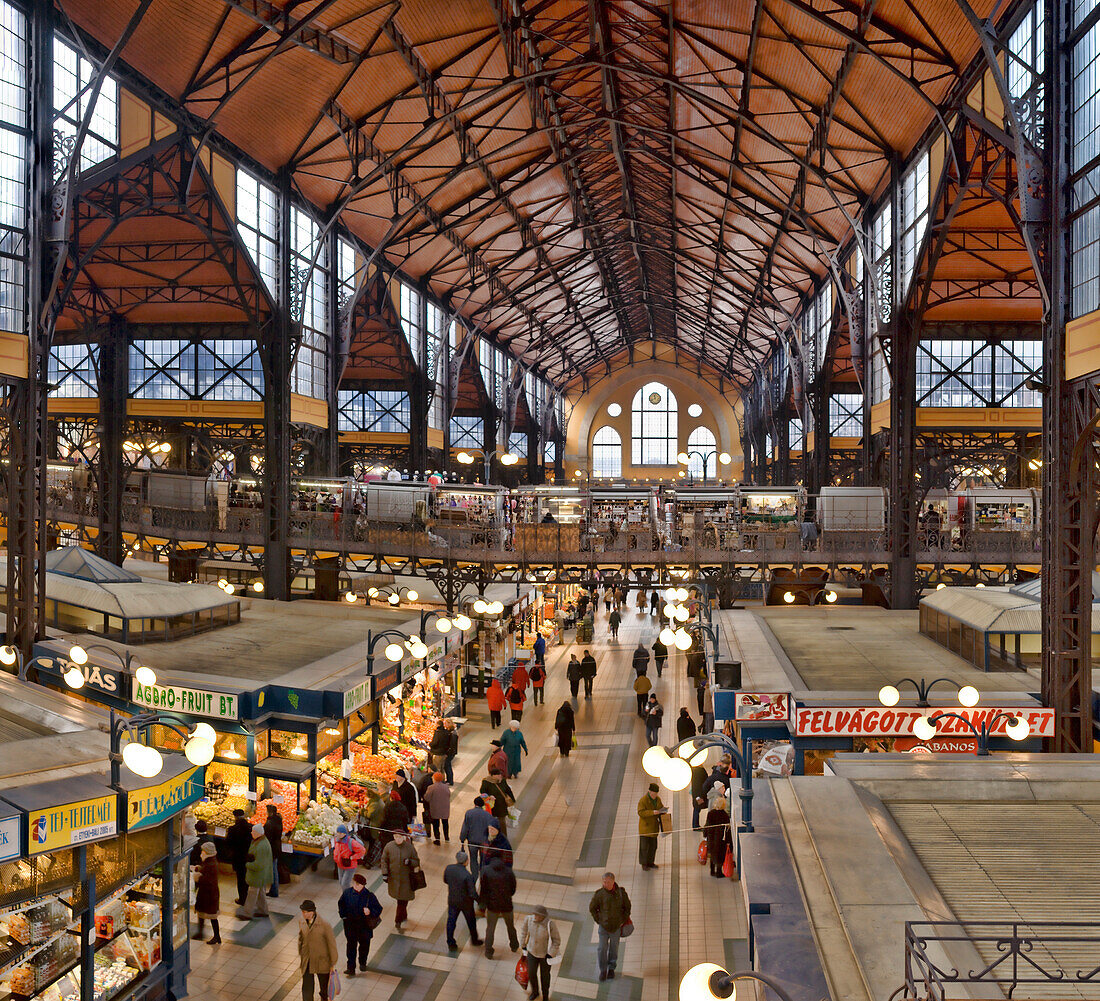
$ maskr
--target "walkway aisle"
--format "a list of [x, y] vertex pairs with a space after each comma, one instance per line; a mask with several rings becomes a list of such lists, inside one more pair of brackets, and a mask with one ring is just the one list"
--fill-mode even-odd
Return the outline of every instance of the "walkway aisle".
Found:
[[[536, 902], [545, 904], [560, 928], [565, 958], [554, 970], [551, 996], [558, 1001], [676, 1001], [680, 974], [696, 963], [710, 960], [732, 968], [745, 965], [745, 910], [739, 884], [711, 878], [695, 858], [700, 836], [690, 831], [690, 794], [661, 794], [673, 813], [673, 833], [660, 841], [657, 870], [643, 873], [638, 865], [637, 804], [649, 781], [639, 765], [645, 742], [632, 687], [631, 655], [639, 639], [652, 645], [657, 620], [626, 611], [617, 642], [609, 642], [602, 603], [591, 648], [599, 669], [592, 701], [579, 697], [577, 749], [563, 761], [551, 744], [555, 711], [569, 695], [564, 669], [574, 645], [549, 649], [546, 707], [527, 706], [521, 727], [531, 752], [513, 785], [522, 814], [519, 832], [509, 832], [516, 850], [517, 924]], [[490, 737], [483, 700], [470, 705], [471, 721], [463, 727], [452, 804], [452, 844], [418, 846], [429, 883], [412, 904], [405, 936], [393, 929], [394, 906], [376, 870], [367, 871], [370, 885], [384, 905], [383, 923], [375, 933], [368, 973], [344, 980], [341, 1001], [492, 1001], [523, 997], [513, 978], [516, 957], [508, 951], [506, 933], [498, 926], [495, 960], [489, 961], [469, 943], [464, 923], [459, 924], [460, 953], [448, 953], [445, 942], [446, 895], [441, 876], [457, 848], [457, 829], [484, 776]], [[323, 916], [336, 924], [336, 880], [308, 873], [271, 902], [273, 921], [238, 922], [232, 915], [233, 880], [222, 878], [222, 947], [192, 941], [191, 996], [219, 1001], [294, 1001], [301, 996], [296, 947], [298, 904], [307, 897], [316, 901]], [[587, 904], [606, 870], [614, 871], [632, 899], [636, 934], [621, 945], [617, 979], [600, 984], [595, 959], [595, 932]], [[699, 717], [684, 671], [684, 655], [674, 651], [660, 682], [651, 663], [649, 673], [666, 712], [661, 741], [671, 743], [680, 706]], [[344, 941], [337, 927], [342, 972]]]

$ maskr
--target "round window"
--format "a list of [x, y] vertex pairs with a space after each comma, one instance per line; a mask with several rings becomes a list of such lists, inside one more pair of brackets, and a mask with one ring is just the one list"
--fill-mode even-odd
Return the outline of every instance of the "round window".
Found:
[[617, 403], [611, 403], [606, 407], [608, 415], [614, 418], [619, 416], [622, 411], [621, 405]]
[[700, 416], [702, 412], [702, 406], [696, 403], [692, 403], [688, 408], [688, 412], [689, 416], [696, 418]]

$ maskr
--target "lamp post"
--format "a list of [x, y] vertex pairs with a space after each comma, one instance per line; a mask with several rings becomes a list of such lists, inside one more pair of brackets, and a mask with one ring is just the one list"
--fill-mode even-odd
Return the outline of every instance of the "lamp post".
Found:
[[702, 464], [703, 473], [702, 478], [703, 485], [707, 485], [708, 477], [708, 462], [713, 457], [717, 457], [716, 468], [718, 463], [729, 464], [733, 458], [726, 452], [719, 452], [715, 449], [691, 449], [677, 453], [677, 463], [688, 467], [692, 456], [699, 458]]
[[756, 981], [763, 984], [778, 996], [781, 1001], [792, 1001], [789, 995], [772, 976], [752, 970], [735, 971], [729, 974], [723, 968], [711, 963], [703, 963], [689, 969], [680, 982], [679, 1001], [711, 1001], [715, 999], [723, 1000], [736, 998], [736, 981]]
[[933, 686], [939, 683], [945, 683], [956, 687], [961, 705], [969, 708], [977, 705], [980, 697], [978, 691], [971, 685], [960, 686], [954, 680], [947, 678], [937, 678], [929, 682], [922, 678], [918, 681], [907, 677], [899, 680], [896, 684], [883, 686], [878, 693], [879, 700], [882, 705], [890, 707], [896, 706], [900, 700], [900, 685], [909, 684], [916, 688], [918, 700], [916, 704], [918, 708], [929, 708], [928, 696]]
[[1011, 712], [999, 711], [991, 718], [982, 720], [980, 727], [963, 715], [948, 711], [939, 711], [928, 717], [921, 717], [915, 721], [912, 728], [914, 736], [926, 742], [937, 735], [937, 722], [943, 719], [952, 718], [964, 724], [975, 737], [977, 746], [976, 751], [977, 756], [990, 756], [989, 741], [994, 727], [1001, 720], [1010, 720], [1005, 727], [1005, 732], [1012, 740], [1021, 741], [1030, 736], [1030, 726], [1022, 715], [1018, 716]]
[[752, 773], [735, 741], [723, 733], [714, 733], [688, 738], [668, 748], [658, 745], [649, 748], [642, 756], [642, 765], [646, 773], [657, 779], [670, 791], [680, 791], [687, 787], [691, 780], [691, 766], [703, 763], [710, 748], [717, 747], [728, 753], [736, 764], [741, 781], [741, 787], [738, 794], [741, 802], [741, 831], [753, 832], [752, 811]]
[[[499, 456], [500, 462], [503, 466], [510, 467], [516, 465], [520, 460], [519, 456], [507, 450], [498, 449], [489, 451], [481, 449], [474, 449], [474, 451], [481, 451], [484, 458], [484, 481], [487, 486], [489, 482], [492, 459]], [[470, 465], [475, 461], [475, 457], [469, 450], [462, 450], [456, 454], [457, 461], [465, 465]]]
[[[19, 681], [27, 682], [27, 669], [28, 665], [20, 649], [10, 645], [0, 646], [0, 664], [10, 667], [14, 665], [16, 669], [16, 676]], [[35, 658], [31, 663], [41, 662], [43, 658]], [[79, 683], [83, 684], [83, 675], [81, 674]]]
[[[128, 770], [142, 777], [150, 778], [158, 775], [163, 766], [163, 756], [156, 748], [142, 743], [138, 738], [143, 731], [154, 725], [163, 725], [177, 733], [184, 741], [184, 753], [190, 763], [197, 766], [205, 766], [213, 759], [215, 732], [208, 723], [197, 723], [192, 731], [181, 717], [161, 712], [146, 712], [129, 717], [119, 716], [112, 709], [109, 722], [111, 786], [116, 792], [121, 792], [121, 767], [125, 764]], [[122, 747], [123, 733], [129, 738], [126, 746]]]
[[449, 611], [445, 613], [435, 610], [422, 610], [420, 614], [420, 636], [424, 636], [427, 623], [430, 618], [435, 617], [437, 631], [442, 634], [448, 633], [454, 627], [462, 631], [470, 627], [472, 621], [469, 617], [462, 613], [452, 616]]

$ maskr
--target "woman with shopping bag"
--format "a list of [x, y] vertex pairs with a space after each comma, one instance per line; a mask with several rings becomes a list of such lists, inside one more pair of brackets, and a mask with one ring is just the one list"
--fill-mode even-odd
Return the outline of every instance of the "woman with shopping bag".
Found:
[[723, 867], [727, 854], [732, 849], [731, 820], [725, 797], [717, 797], [705, 818], [706, 848], [706, 855], [710, 863], [710, 876], [717, 878], [724, 878]]
[[555, 924], [549, 917], [545, 905], [537, 904], [525, 920], [520, 933], [520, 943], [527, 961], [527, 968], [529, 980], [529, 1001], [539, 1001], [541, 984], [541, 1001], [549, 1001], [550, 971], [551, 961], [557, 959], [561, 949], [560, 935]]
[[404, 833], [394, 832], [393, 839], [385, 848], [382, 858], [381, 869], [390, 897], [397, 901], [395, 917], [395, 929], [403, 934], [408, 918], [408, 903], [414, 899], [416, 889], [424, 887], [425, 881], [420, 865], [419, 855], [410, 840]]

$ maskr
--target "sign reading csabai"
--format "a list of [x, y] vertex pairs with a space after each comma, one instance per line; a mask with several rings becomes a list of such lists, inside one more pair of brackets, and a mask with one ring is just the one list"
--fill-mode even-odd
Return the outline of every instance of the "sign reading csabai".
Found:
[[134, 680], [132, 702], [149, 708], [226, 720], [238, 720], [238, 700], [236, 695], [222, 692], [170, 685], [144, 685]]
[[[1023, 717], [1028, 723], [1031, 737], [1046, 737], [1054, 735], [1054, 710], [1049, 708], [933, 707], [928, 709], [868, 707], [829, 707], [801, 707], [795, 711], [795, 734], [802, 736], [912, 736], [914, 723], [922, 716], [931, 716], [938, 712], [951, 712], [964, 717], [979, 728], [1000, 713]], [[941, 718], [936, 724], [939, 736], [972, 736], [970, 729], [956, 718]], [[1003, 716], [992, 728], [992, 734], [1004, 736], [1009, 719]]]

